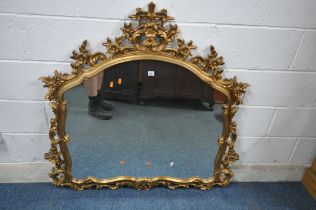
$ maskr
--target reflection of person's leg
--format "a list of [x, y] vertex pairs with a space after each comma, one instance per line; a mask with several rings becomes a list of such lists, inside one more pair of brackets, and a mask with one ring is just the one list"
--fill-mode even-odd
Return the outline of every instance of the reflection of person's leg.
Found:
[[102, 95], [101, 91], [103, 80], [103, 78], [104, 72], [102, 72], [97, 75], [98, 77], [98, 92], [97, 92], [99, 100], [99, 103], [102, 108], [107, 111], [111, 111], [112, 109], [112, 105], [108, 103], [106, 103], [106, 101], [102, 99]]
[[[100, 104], [100, 100], [101, 102], [98, 92], [99, 86], [100, 88], [99, 81], [99, 75], [97, 75], [93, 77], [88, 79], [84, 82], [84, 85], [85, 87], [89, 98], [88, 113], [93, 116], [97, 118], [106, 120], [111, 118], [111, 113], [104, 110]], [[102, 86], [102, 82], [101, 80], [101, 84]], [[102, 75], [101, 75], [102, 77], [104, 76]]]
[[86, 89], [87, 93], [89, 97], [93, 97], [97, 96], [98, 84], [98, 76], [93, 76], [95, 77], [90, 78], [85, 81], [84, 80], [84, 85]]

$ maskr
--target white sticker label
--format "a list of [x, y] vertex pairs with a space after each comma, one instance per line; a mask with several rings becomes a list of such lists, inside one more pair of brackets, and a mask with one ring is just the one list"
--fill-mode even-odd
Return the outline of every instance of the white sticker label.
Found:
[[148, 76], [155, 76], [155, 71], [148, 71], [147, 74], [148, 72]]

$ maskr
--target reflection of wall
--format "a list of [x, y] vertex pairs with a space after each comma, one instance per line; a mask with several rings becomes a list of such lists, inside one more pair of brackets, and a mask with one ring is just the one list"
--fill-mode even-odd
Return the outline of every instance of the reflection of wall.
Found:
[[[237, 178], [245, 180], [272, 180], [287, 179], [298, 180], [303, 172], [303, 167], [311, 162], [316, 152], [316, 96], [315, 92], [316, 88], [316, 36], [315, 27], [316, 6], [313, 0], [295, 1], [253, 1], [249, 0], [237, 1], [174, 1], [176, 0], [164, 1], [155, 0], [158, 8], [167, 8], [171, 15], [175, 17], [183, 36], [186, 40], [194, 40], [201, 54], [207, 53], [209, 43], [215, 46], [220, 55], [224, 55], [227, 76], [237, 75], [241, 81], [249, 82], [251, 86], [245, 98], [245, 103], [241, 108], [237, 117], [240, 122], [238, 128], [240, 136], [237, 145], [241, 160], [234, 166], [238, 168]], [[112, 37], [117, 36], [125, 18], [138, 6], [145, 7], [148, 1], [111, 1], [97, 1], [93, 3], [89, 1], [70, 1], [67, 8], [64, 1], [42, 1], [32, 5], [27, 2], [1, 1], [0, 58], [0, 163], [33, 162], [43, 162], [42, 154], [48, 150], [49, 144], [47, 137], [48, 128], [47, 109], [43, 98], [45, 90], [41, 88], [42, 84], [36, 78], [50, 74], [56, 69], [67, 71], [71, 51], [79, 46], [82, 40], [88, 39], [95, 50], [103, 49], [101, 43], [108, 36]], [[245, 169], [253, 175], [247, 177], [245, 171], [238, 169]], [[266, 167], [272, 167], [272, 172], [265, 171]], [[46, 176], [46, 170], [39, 175]]]

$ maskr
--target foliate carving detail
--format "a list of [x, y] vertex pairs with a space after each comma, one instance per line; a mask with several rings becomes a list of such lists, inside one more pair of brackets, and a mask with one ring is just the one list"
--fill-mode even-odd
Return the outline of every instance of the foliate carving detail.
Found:
[[228, 147], [228, 150], [222, 162], [222, 166], [221, 171], [219, 178], [214, 184], [222, 186], [228, 185], [233, 175], [233, 173], [230, 167], [230, 163], [231, 163], [239, 159], [239, 156], [235, 150], [235, 143], [237, 139], [237, 122], [232, 120], [237, 112], [239, 108], [237, 106], [243, 103], [243, 96], [249, 84], [240, 82], [237, 82], [237, 77], [233, 77], [232, 79], [217, 80], [229, 90], [231, 97], [231, 105], [224, 105], [224, 110], [229, 116], [228, 118], [231, 120], [229, 130], [229, 135], [226, 143]]
[[114, 42], [109, 38], [107, 38], [107, 41], [102, 44], [104, 46], [108, 48], [107, 53], [111, 57], [115, 57], [116, 55], [128, 53], [128, 52], [133, 50], [133, 47], [127, 46], [123, 46], [122, 44], [124, 40], [124, 37], [122, 36], [115, 38], [115, 42]]
[[235, 75], [233, 78], [229, 79], [219, 80], [219, 82], [223, 85], [227, 87], [231, 94], [231, 97], [232, 105], [237, 106], [241, 104], [243, 104], [243, 95], [244, 95], [247, 88], [248, 86], [249, 88], [249, 84], [237, 81], [237, 77]]
[[196, 46], [194, 45], [192, 40], [187, 43], [182, 39], [177, 39], [177, 42], [178, 48], [174, 49], [172, 48], [168, 48], [164, 51], [172, 53], [173, 55], [181, 58], [185, 60], [187, 60], [192, 55], [191, 51], [192, 49], [196, 49]]
[[138, 26], [134, 28], [131, 24], [123, 25], [128, 27], [122, 29], [123, 33], [123, 36], [133, 43], [137, 50], [144, 51], [160, 51], [164, 50], [169, 43], [176, 38], [177, 34], [177, 26], [170, 24], [168, 29], [163, 24], [168, 21], [173, 20], [173, 18], [167, 15], [167, 10], [164, 9], [158, 12], [155, 12], [155, 4], [151, 2], [148, 6], [148, 11], [144, 11], [143, 9], [139, 8], [136, 9], [136, 14], [129, 16], [131, 20], [138, 20]]
[[129, 187], [133, 187], [139, 190], [148, 190], [154, 188], [152, 187], [161, 186], [168, 187], [169, 189], [186, 188], [197, 188], [203, 190], [211, 189], [213, 187], [214, 179], [208, 180], [210, 179], [202, 179], [197, 177], [193, 177], [186, 180], [181, 180], [176, 178], [168, 177], [141, 178], [129, 177], [121, 177], [117, 179], [110, 179], [106, 182], [98, 183], [97, 179], [93, 177], [88, 177], [85, 179], [80, 181], [76, 181], [63, 184], [72, 187], [77, 190], [81, 190], [94, 188], [98, 189], [102, 188], [117, 189], [122, 186]]
[[214, 47], [212, 46], [210, 46], [210, 52], [207, 57], [203, 58], [200, 56], [193, 57], [191, 60], [191, 62], [195, 64], [204, 71], [206, 72], [210, 72], [212, 75], [216, 80], [220, 80], [222, 78], [222, 74], [223, 70], [220, 66], [224, 64], [223, 57], [219, 57]]
[[62, 139], [55, 138], [59, 135], [57, 135], [57, 119], [59, 111], [62, 106], [65, 106], [65, 102], [57, 100], [50, 102], [50, 106], [52, 110], [55, 115], [55, 118], [50, 119], [50, 124], [49, 137], [51, 141], [51, 147], [49, 151], [49, 152], [44, 155], [44, 158], [54, 164], [54, 166], [49, 174], [49, 177], [53, 179], [53, 183], [58, 186], [62, 186], [65, 182], [64, 178], [65, 170], [65, 163], [63, 159], [62, 160], [62, 155], [59, 148], [59, 145], [62, 140]]
[[[104, 44], [108, 49], [107, 53], [112, 56], [118, 54], [125, 53], [131, 51], [150, 51], [154, 52], [165, 51], [168, 45], [170, 45], [177, 38], [178, 32], [177, 25], [169, 24], [169, 27], [164, 26], [165, 22], [172, 20], [174, 19], [167, 15], [167, 10], [162, 10], [159, 12], [155, 12], [155, 4], [151, 2], [148, 6], [148, 11], [145, 11], [140, 8], [136, 9], [136, 14], [129, 16], [131, 20], [137, 20], [139, 25], [135, 26], [131, 23], [125, 23], [121, 29], [123, 33], [121, 36], [116, 38], [115, 41], [112, 41], [108, 38]], [[123, 45], [128, 41], [129, 48]]]
[[87, 45], [88, 43], [86, 39], [79, 48], [79, 52], [78, 52], [74, 50], [71, 57], [74, 61], [71, 65], [72, 69], [72, 74], [76, 75], [79, 74], [82, 69], [89, 67], [89, 68], [94, 66], [98, 63], [106, 59], [106, 57], [104, 53], [99, 52], [93, 53], [91, 54], [87, 48]]
[[58, 99], [57, 95], [60, 88], [64, 83], [67, 79], [68, 80], [74, 76], [72, 76], [66, 73], [62, 73], [55, 70], [53, 76], [43, 77], [38, 78], [44, 83], [44, 87], [48, 87], [48, 91], [45, 97], [47, 99], [51, 101], [55, 100], [57, 97]]

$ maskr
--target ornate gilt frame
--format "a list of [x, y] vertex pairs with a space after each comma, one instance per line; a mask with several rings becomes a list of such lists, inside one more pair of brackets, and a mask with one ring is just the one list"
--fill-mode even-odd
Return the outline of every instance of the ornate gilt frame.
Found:
[[[48, 88], [46, 99], [50, 100], [50, 105], [55, 116], [50, 121], [50, 128], [49, 135], [51, 142], [51, 147], [48, 153], [45, 154], [45, 158], [54, 164], [49, 176], [53, 179], [53, 184], [57, 186], [69, 186], [79, 190], [90, 188], [101, 188], [106, 187], [112, 189], [116, 189], [121, 186], [129, 186], [139, 189], [149, 189], [156, 186], [165, 186], [171, 189], [181, 187], [186, 188], [193, 187], [201, 189], [209, 189], [215, 186], [225, 186], [229, 184], [233, 174], [229, 165], [240, 157], [235, 151], [234, 146], [237, 137], [236, 128], [236, 123], [233, 118], [238, 109], [237, 106], [243, 103], [242, 97], [249, 84], [238, 82], [236, 77], [229, 79], [223, 79], [222, 74], [223, 70], [220, 66], [224, 64], [223, 58], [218, 56], [213, 46], [211, 46], [209, 55], [205, 57], [191, 55], [191, 51], [196, 48], [191, 41], [187, 42], [177, 37], [179, 31], [176, 24], [171, 24], [167, 27], [164, 23], [174, 19], [167, 15], [167, 10], [163, 10], [156, 12], [154, 3], [149, 3], [147, 12], [137, 7], [136, 14], [129, 16], [131, 20], [136, 20], [134, 23], [124, 24], [121, 36], [117, 37], [113, 41], [109, 38], [102, 44], [108, 48], [106, 53], [100, 52], [90, 53], [87, 47], [87, 41], [84, 41], [78, 52], [73, 51], [71, 58], [75, 61], [71, 64], [72, 70], [71, 74], [61, 73], [55, 70], [54, 75], [40, 78], [45, 84], [44, 87]], [[125, 176], [121, 176], [108, 179], [100, 179], [89, 176], [84, 179], [78, 179], [72, 176], [72, 163], [70, 154], [67, 145], [70, 139], [65, 130], [65, 126], [67, 110], [67, 103], [64, 99], [64, 93], [71, 88], [80, 84], [85, 80], [103, 71], [106, 71], [108, 67], [121, 63], [135, 60], [156, 60], [168, 62], [182, 66], [196, 75], [203, 81], [222, 93], [227, 97], [227, 102], [223, 107], [224, 122], [222, 135], [218, 140], [219, 147], [214, 165], [214, 175], [209, 178], [205, 179], [196, 176], [189, 178], [180, 178], [165, 176], [161, 176], [149, 178]]]

